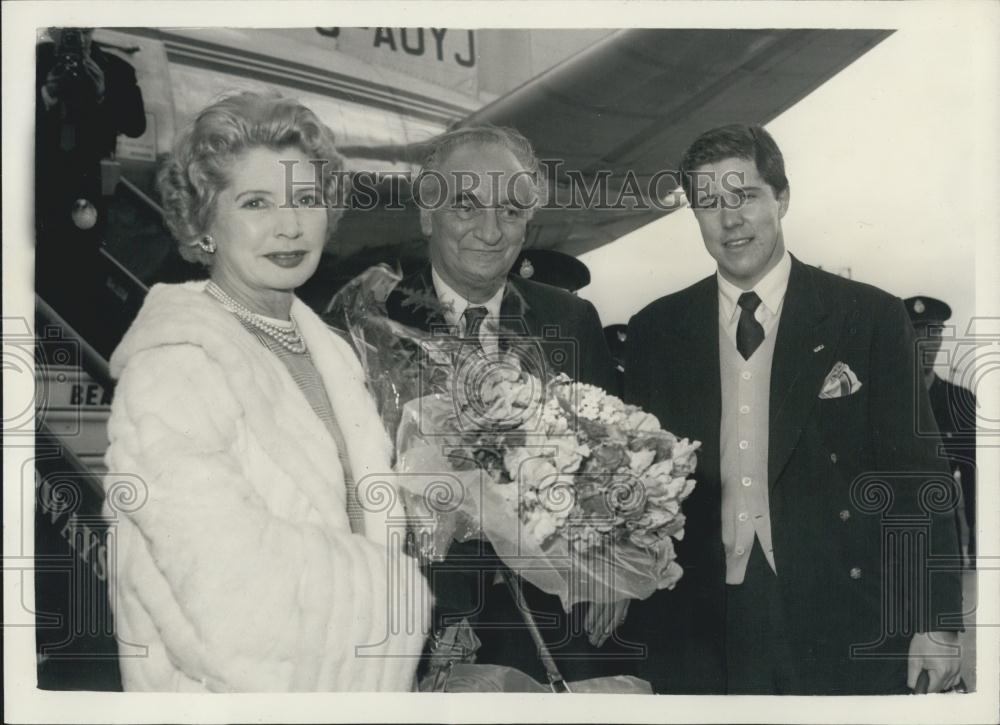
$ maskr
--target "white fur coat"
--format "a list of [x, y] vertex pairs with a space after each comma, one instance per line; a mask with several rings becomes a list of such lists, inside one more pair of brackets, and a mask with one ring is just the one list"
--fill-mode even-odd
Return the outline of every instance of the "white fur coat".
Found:
[[[204, 282], [153, 286], [138, 317], [111, 359], [112, 373], [119, 379], [110, 416], [106, 508], [115, 538], [111, 596], [119, 640], [148, 649], [147, 656], [120, 658], [125, 690], [190, 691], [371, 691], [410, 690], [428, 619], [429, 601], [426, 584], [412, 559], [400, 553], [401, 527], [386, 525], [387, 512], [366, 511], [364, 536], [351, 533], [346, 512], [344, 479], [335, 443], [281, 362], [203, 291]], [[298, 298], [291, 308], [329, 395], [356, 479], [390, 473], [390, 447], [353, 352]], [[113, 484], [124, 479], [141, 481], [136, 504], [116, 507]], [[380, 495], [378, 483], [367, 494], [374, 499]]]

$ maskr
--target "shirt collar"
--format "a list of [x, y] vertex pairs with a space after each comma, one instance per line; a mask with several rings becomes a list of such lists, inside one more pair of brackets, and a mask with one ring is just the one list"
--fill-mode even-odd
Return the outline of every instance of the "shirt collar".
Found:
[[[786, 249], [777, 265], [764, 276], [753, 288], [770, 314], [776, 315], [780, 307], [786, 292], [792, 267], [790, 254]], [[731, 321], [737, 314], [739, 296], [748, 290], [743, 290], [733, 284], [717, 271], [720, 311], [724, 319]]]
[[501, 306], [506, 285], [502, 285], [490, 299], [480, 304], [473, 304], [447, 284], [436, 269], [432, 266], [431, 270], [434, 287], [438, 298], [444, 307], [445, 320], [449, 325], [458, 326], [466, 309], [471, 306], [481, 306], [486, 308], [489, 317], [495, 320], [499, 319]]

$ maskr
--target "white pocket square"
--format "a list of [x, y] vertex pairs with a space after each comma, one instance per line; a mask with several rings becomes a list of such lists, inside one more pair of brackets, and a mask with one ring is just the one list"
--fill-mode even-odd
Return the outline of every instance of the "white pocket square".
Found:
[[826, 377], [819, 395], [820, 399], [830, 399], [848, 396], [858, 391], [863, 386], [857, 376], [845, 362], [837, 362]]

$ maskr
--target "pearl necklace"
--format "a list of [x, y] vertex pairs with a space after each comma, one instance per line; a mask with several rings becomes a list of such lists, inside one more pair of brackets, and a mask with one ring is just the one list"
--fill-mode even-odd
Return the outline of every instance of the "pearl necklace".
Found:
[[297, 354], [306, 353], [306, 346], [294, 318], [291, 318], [291, 326], [287, 328], [275, 324], [259, 314], [254, 312], [222, 290], [215, 282], [211, 281], [206, 286], [205, 291], [218, 301], [228, 310], [243, 322], [266, 335], [290, 352]]

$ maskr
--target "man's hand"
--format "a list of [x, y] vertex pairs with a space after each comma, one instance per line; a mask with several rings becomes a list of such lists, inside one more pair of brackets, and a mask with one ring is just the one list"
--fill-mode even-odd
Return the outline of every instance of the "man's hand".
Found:
[[42, 88], [42, 95], [48, 109], [63, 98], [64, 92], [72, 89], [72, 84], [84, 80], [89, 81], [93, 94], [94, 100], [99, 103], [103, 100], [106, 90], [105, 74], [96, 61], [89, 56], [84, 56], [78, 69], [71, 69], [57, 64], [47, 75], [45, 83]]
[[92, 83], [95, 91], [95, 97], [97, 102], [101, 102], [104, 97], [106, 88], [104, 72], [93, 58], [89, 56], [85, 56], [83, 60], [83, 68], [85, 73]]
[[960, 663], [958, 633], [954, 632], [935, 631], [935, 632], [915, 634], [911, 641], [909, 652], [907, 686], [914, 690], [921, 670], [927, 670], [929, 677], [927, 693], [939, 692], [950, 689], [956, 685], [960, 678]]
[[601, 647], [614, 630], [625, 621], [630, 599], [626, 599], [608, 603], [600, 603], [592, 602], [589, 606], [585, 621], [585, 627], [590, 644], [596, 647]]
[[66, 76], [65, 69], [57, 65], [50, 70], [42, 87], [42, 96], [46, 103], [47, 109], [59, 102], [61, 91], [66, 81]]

